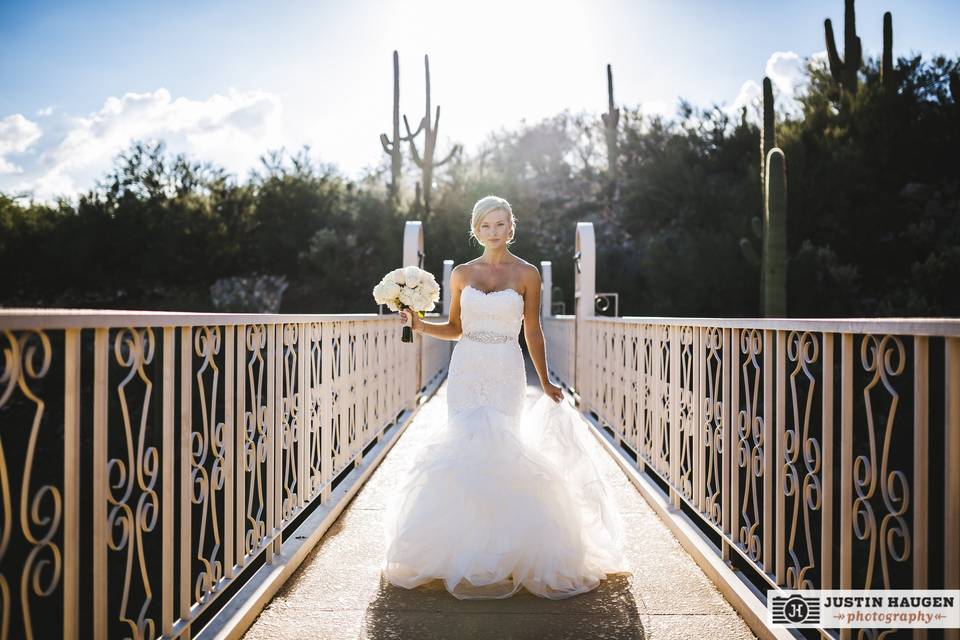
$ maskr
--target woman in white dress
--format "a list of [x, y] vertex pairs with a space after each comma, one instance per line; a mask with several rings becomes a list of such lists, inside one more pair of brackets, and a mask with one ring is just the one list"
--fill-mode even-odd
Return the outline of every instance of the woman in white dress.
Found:
[[[630, 573], [622, 548], [622, 521], [610, 489], [591, 456], [588, 427], [563, 398], [563, 390], [549, 381], [540, 318], [540, 276], [537, 268], [509, 252], [516, 225], [509, 202], [490, 195], [476, 202], [471, 219], [471, 234], [485, 247], [481, 257], [456, 267], [451, 274], [451, 304], [448, 322], [433, 323], [401, 310], [399, 319], [424, 335], [455, 341], [447, 378], [448, 415], [444, 423], [430, 426], [430, 437], [387, 503], [384, 534], [387, 548], [381, 572], [391, 584], [409, 589], [439, 578], [456, 598], [506, 598], [523, 588], [541, 597], [564, 598], [594, 589], [608, 573]], [[526, 374], [518, 337], [521, 326], [544, 393], [529, 410], [525, 410]]]

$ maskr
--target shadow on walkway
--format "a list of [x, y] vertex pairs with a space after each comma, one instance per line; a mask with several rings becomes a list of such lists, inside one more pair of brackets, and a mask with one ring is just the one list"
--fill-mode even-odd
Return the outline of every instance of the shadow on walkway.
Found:
[[[388, 584], [378, 571], [385, 548], [382, 533], [383, 502], [433, 424], [446, 418], [446, 386], [444, 382], [330, 529], [250, 628], [245, 638], [348, 638], [433, 640], [438, 639], [585, 639], [708, 638], [712, 640], [755, 638], [747, 626], [652, 511], [615, 462], [595, 443], [603, 474], [610, 481], [626, 527], [626, 549], [634, 574], [609, 576], [596, 590], [561, 600], [542, 599], [522, 589], [514, 597], [498, 600], [460, 600], [447, 593], [439, 579], [411, 591]], [[542, 393], [533, 364], [527, 358], [527, 403], [535, 402]]]

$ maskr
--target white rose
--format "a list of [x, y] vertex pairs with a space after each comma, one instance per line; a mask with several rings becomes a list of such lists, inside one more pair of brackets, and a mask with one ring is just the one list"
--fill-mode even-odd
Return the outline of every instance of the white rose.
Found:
[[419, 285], [421, 280], [421, 271], [418, 267], [411, 265], [412, 266], [405, 267], [403, 271], [404, 272], [405, 284], [409, 287], [415, 287]]
[[387, 300], [391, 297], [388, 289], [385, 283], [382, 282], [375, 286], [373, 290], [373, 294], [375, 301], [379, 304], [385, 304]]
[[402, 285], [406, 283], [405, 269], [401, 268], [397, 268], [392, 271], [388, 274], [388, 279], [398, 284]]
[[426, 310], [430, 305], [430, 301], [427, 295], [422, 292], [423, 291], [419, 291], [415, 294], [413, 306], [417, 311]]
[[393, 281], [385, 283], [383, 291], [385, 296], [389, 298], [395, 298], [399, 295], [402, 288], [400, 285]]

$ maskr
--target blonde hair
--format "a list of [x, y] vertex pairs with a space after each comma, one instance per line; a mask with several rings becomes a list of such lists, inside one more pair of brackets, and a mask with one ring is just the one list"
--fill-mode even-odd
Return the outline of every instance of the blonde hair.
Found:
[[510, 235], [507, 241], [508, 245], [513, 243], [517, 224], [510, 203], [503, 198], [493, 195], [489, 195], [482, 198], [476, 202], [473, 208], [471, 218], [471, 229], [469, 235], [475, 239], [481, 244], [478, 235], [479, 226], [486, 215], [491, 212], [500, 209], [504, 210], [509, 216], [511, 227]]

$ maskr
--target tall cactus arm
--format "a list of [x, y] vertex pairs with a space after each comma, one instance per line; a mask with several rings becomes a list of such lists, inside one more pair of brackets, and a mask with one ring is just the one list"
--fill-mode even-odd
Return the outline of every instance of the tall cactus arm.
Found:
[[843, 76], [843, 64], [838, 53], [835, 42], [831, 19], [827, 17], [824, 21], [825, 37], [829, 66], [831, 74], [835, 82], [841, 83]]
[[897, 83], [893, 61], [892, 46], [893, 37], [892, 18], [891, 11], [886, 11], [883, 16], [883, 46], [882, 53], [881, 82], [885, 88], [892, 89]]
[[455, 144], [448, 155], [442, 160], [434, 163], [434, 167], [438, 167], [444, 165], [449, 161], [462, 150], [462, 145], [458, 144]]
[[387, 154], [392, 154], [393, 146], [389, 140], [386, 134], [380, 134], [380, 140], [384, 149]]
[[852, 66], [853, 73], [862, 65], [862, 43], [860, 37], [856, 34], [855, 17], [854, 0], [845, 0], [845, 63]]
[[405, 140], [409, 141], [411, 151], [411, 155], [415, 163], [419, 168], [423, 169], [423, 162], [417, 149], [414, 139], [425, 126], [426, 118], [422, 119], [420, 125], [415, 133], [411, 133], [408, 120], [405, 114], [402, 120], [404, 120], [404, 124], [408, 134]]
[[775, 111], [772, 84], [771, 80], [765, 76], [762, 83], [762, 96], [763, 122], [761, 130], [761, 161], [760, 165], [761, 179], [761, 187], [765, 182], [765, 160], [770, 149], [776, 146], [775, 121]]
[[778, 147], [773, 147], [767, 157], [767, 182], [765, 216], [767, 230], [764, 243], [764, 267], [766, 271], [764, 282], [765, 290], [764, 294], [765, 316], [770, 317], [786, 317], [787, 220], [787, 179], [784, 152]]
[[607, 64], [608, 93], [608, 111], [612, 112], [616, 110], [614, 102], [612, 68], [611, 64]]
[[825, 38], [831, 75], [836, 83], [852, 94], [857, 92], [857, 73], [862, 63], [862, 46], [860, 38], [856, 35], [854, 0], [845, 0], [844, 27], [844, 57], [841, 61], [836, 45], [832, 24], [829, 18], [824, 20]]
[[615, 107], [613, 88], [612, 68], [609, 63], [607, 66], [608, 92], [608, 112], [601, 114], [603, 124], [609, 129], [615, 129], [618, 125], [620, 114], [620, 110]]
[[426, 126], [427, 122], [425, 117], [421, 118], [420, 122], [416, 131], [411, 133], [407, 117], [404, 114], [403, 118], [404, 124], [407, 132], [407, 136], [401, 137], [401, 141], [411, 141], [423, 131]]

